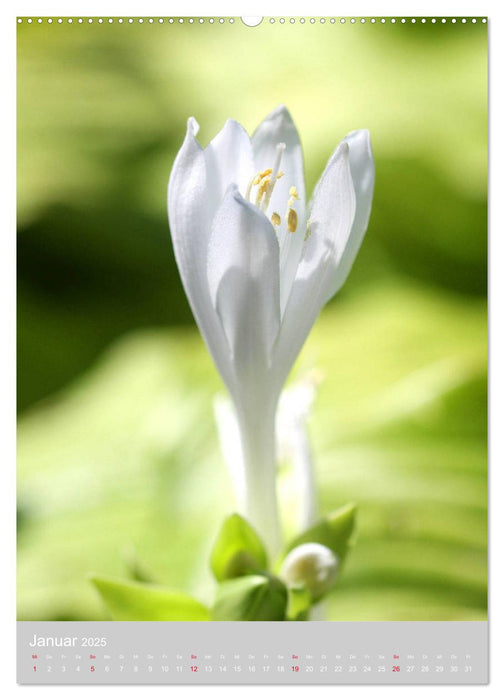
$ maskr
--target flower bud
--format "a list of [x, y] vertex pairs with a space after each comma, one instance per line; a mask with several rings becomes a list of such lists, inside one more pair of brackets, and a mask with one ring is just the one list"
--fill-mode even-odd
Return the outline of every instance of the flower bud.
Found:
[[310, 594], [313, 601], [317, 600], [331, 589], [336, 579], [339, 567], [339, 559], [329, 548], [318, 543], [306, 543], [298, 546], [289, 552], [282, 564], [280, 576], [291, 587], [304, 587]]

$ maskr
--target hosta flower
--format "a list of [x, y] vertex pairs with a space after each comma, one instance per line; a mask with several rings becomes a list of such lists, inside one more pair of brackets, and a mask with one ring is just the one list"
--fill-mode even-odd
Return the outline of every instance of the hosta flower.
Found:
[[310, 206], [306, 208], [302, 153], [298, 133], [287, 109], [282, 106], [274, 110], [259, 126], [251, 138], [236, 121], [230, 120], [204, 150], [196, 139], [198, 124], [189, 118], [186, 137], [174, 163], [168, 189], [168, 212], [175, 254], [182, 281], [198, 326], [235, 405], [246, 468], [246, 514], [273, 550], [279, 547], [279, 530], [276, 497], [275, 413], [282, 386], [322, 306], [338, 291], [349, 273], [368, 224], [374, 183], [374, 166], [368, 131], [352, 131], [334, 151], [316, 187]]

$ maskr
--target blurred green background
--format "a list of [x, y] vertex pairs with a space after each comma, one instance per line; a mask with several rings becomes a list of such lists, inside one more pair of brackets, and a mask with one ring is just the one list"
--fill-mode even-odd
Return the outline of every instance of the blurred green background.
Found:
[[207, 561], [209, 548], [233, 497], [217, 442], [211, 400], [223, 387], [196, 329], [175, 268], [166, 215], [166, 183], [190, 114], [199, 119], [202, 144], [210, 139], [230, 116], [251, 131], [279, 102], [288, 105], [302, 137], [309, 193], [338, 141], [351, 129], [367, 127], [371, 131], [377, 171], [374, 205], [368, 233], [347, 285], [322, 313], [295, 369], [295, 375], [315, 366], [325, 374], [310, 425], [322, 513], [354, 500], [359, 504], [359, 538], [328, 607], [331, 620], [486, 620], [486, 24], [467, 24], [269, 24], [247, 29], [238, 18], [233, 24], [143, 23], [18, 25], [18, 500], [18, 619], [104, 619], [108, 614], [86, 577], [90, 572], [125, 576], [132, 550], [155, 580], [210, 600], [212, 590]]

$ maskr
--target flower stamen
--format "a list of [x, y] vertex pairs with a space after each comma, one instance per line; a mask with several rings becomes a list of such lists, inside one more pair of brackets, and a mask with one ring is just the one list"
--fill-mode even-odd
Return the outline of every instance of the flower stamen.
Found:
[[264, 211], [266, 207], [261, 206], [261, 202], [269, 187], [270, 182], [271, 178], [268, 176], [262, 178], [258, 184], [258, 188], [256, 196], [255, 204]]
[[[255, 205], [264, 213], [267, 211], [276, 182], [285, 175], [284, 171], [280, 170], [281, 161], [286, 147], [286, 143], [278, 143], [276, 147], [276, 155], [273, 167], [257, 172], [250, 180], [247, 187], [246, 198], [248, 201], [252, 201], [252, 188], [256, 188], [254, 200]], [[296, 211], [293, 207], [295, 203], [299, 198], [297, 187], [293, 185], [289, 188], [288, 192], [289, 196], [285, 218], [287, 229], [291, 234], [296, 232], [298, 225], [298, 215]], [[271, 221], [276, 229], [281, 225], [281, 216], [275, 210], [271, 215]]]
[[262, 172], [263, 173], [258, 173], [254, 182], [254, 184], [259, 184], [259, 182], [272, 173], [272, 168], [267, 168], [267, 169]]
[[286, 218], [287, 224], [287, 228], [290, 233], [295, 233], [298, 223], [298, 217], [297, 212], [293, 209], [289, 207]]
[[272, 171], [271, 177], [268, 183], [267, 189], [266, 189], [263, 203], [261, 208], [263, 212], [265, 212], [269, 204], [274, 188], [275, 184], [277, 180], [277, 176], [280, 171], [280, 167], [283, 154], [286, 148], [286, 143], [278, 143], [276, 149], [277, 149], [275, 162]]

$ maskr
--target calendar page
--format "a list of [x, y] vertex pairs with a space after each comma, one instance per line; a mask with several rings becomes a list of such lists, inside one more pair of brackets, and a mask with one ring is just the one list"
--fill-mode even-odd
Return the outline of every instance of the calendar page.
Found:
[[18, 174], [18, 524], [17, 615], [18, 683], [27, 684], [479, 684], [488, 683], [487, 560], [487, 21], [486, 17], [21, 16], [17, 18]]

